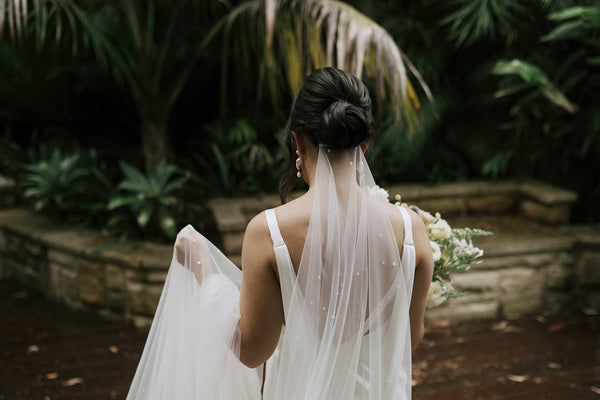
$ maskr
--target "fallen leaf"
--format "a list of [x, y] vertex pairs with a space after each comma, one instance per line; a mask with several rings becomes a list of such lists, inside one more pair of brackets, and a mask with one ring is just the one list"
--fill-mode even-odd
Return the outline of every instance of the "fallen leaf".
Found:
[[47, 373], [46, 375], [46, 379], [51, 380], [58, 378], [59, 374], [56, 372], [50, 372], [52, 373]]
[[119, 348], [116, 346], [113, 345], [109, 346], [109, 351], [114, 354], [117, 354], [119, 352]]
[[530, 378], [529, 377], [528, 375], [507, 375], [508, 379], [514, 382], [523, 382]]
[[589, 388], [591, 389], [590, 390], [594, 393], [600, 395], [600, 388], [593, 386]]
[[32, 354], [30, 353], [35, 353], [39, 352], [39, 346], [34, 344], [27, 347], [27, 353]]
[[62, 386], [67, 387], [73, 386], [77, 384], [81, 384], [83, 383], [83, 379], [78, 377], [75, 377], [62, 382], [61, 381]]
[[430, 323], [429, 326], [431, 328], [445, 328], [450, 326], [451, 325], [451, 321], [449, 320], [438, 320], [440, 321], [435, 321]]
[[559, 369], [563, 366], [561, 364], [553, 362], [549, 362], [547, 365], [548, 368], [553, 369]]
[[544, 378], [540, 377], [534, 377], [533, 380], [536, 384], [540, 384], [544, 382], [545, 380]]
[[566, 324], [564, 323], [557, 323], [559, 324], [550, 325], [552, 326], [548, 327], [547, 332], [550, 333], [555, 332], [566, 327]]
[[504, 320], [503, 321], [493, 324], [491, 329], [496, 331], [500, 330], [504, 330], [508, 325], [508, 322]]
[[44, 396], [44, 400], [50, 400], [50, 397], [48, 396]]

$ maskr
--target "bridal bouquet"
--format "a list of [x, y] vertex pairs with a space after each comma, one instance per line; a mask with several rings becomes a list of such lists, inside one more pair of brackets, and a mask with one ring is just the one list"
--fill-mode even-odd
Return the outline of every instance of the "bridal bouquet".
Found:
[[[450, 277], [450, 272], [467, 272], [472, 265], [481, 262], [480, 258], [483, 254], [483, 250], [473, 245], [472, 238], [479, 236], [490, 236], [492, 232], [479, 229], [465, 228], [451, 228], [447, 221], [443, 219], [439, 213], [432, 214], [415, 206], [409, 206], [405, 203], [401, 203], [401, 195], [395, 195], [396, 205], [410, 208], [421, 216], [427, 230], [433, 254], [434, 265], [433, 280], [430, 286], [427, 305], [428, 308], [439, 306], [448, 298], [462, 296], [464, 292], [458, 292], [453, 288]], [[377, 186], [371, 189], [371, 194], [389, 202], [389, 196], [386, 190]]]

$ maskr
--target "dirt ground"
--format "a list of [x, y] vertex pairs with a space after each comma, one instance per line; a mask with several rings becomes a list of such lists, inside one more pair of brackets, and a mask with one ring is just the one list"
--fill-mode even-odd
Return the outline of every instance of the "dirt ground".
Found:
[[[428, 328], [424, 342], [415, 355], [413, 366], [413, 400], [496, 399], [526, 400], [549, 399], [600, 399], [600, 317], [573, 310], [550, 316], [539, 315], [512, 321], [490, 320], [449, 324], [442, 322]], [[89, 311], [75, 311], [53, 302], [13, 281], [0, 279], [0, 399], [30, 400], [105, 399], [124, 399], [141, 353], [146, 335], [127, 323], [107, 320]]]

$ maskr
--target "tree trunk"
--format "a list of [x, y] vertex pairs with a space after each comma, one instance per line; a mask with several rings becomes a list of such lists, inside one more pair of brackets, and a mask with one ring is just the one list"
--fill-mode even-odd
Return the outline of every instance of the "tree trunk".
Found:
[[148, 171], [152, 169], [161, 159], [172, 159], [172, 151], [170, 147], [167, 126], [168, 118], [160, 113], [155, 113], [147, 112], [140, 112], [142, 145], [146, 169]]

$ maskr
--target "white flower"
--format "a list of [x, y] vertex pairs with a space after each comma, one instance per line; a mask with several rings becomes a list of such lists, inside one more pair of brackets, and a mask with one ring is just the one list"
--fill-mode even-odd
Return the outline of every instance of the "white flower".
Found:
[[427, 303], [426, 308], [432, 308], [438, 306], [444, 302], [445, 298], [443, 295], [444, 289], [440, 283], [436, 281], [433, 281], [430, 286], [427, 299]]
[[473, 245], [471, 240], [467, 241], [466, 239], [457, 240], [459, 239], [454, 239], [455, 248], [454, 253], [455, 257], [460, 258], [460, 257], [467, 258], [471, 258], [473, 259], [481, 257], [483, 254], [483, 250]]
[[430, 240], [430, 243], [433, 254], [433, 261], [436, 262], [440, 260], [441, 256], [441, 250], [439, 245], [435, 242]]
[[433, 239], [446, 239], [450, 237], [452, 233], [451, 227], [445, 220], [440, 218], [434, 223], [432, 223], [427, 226], [431, 235]]
[[368, 193], [373, 196], [382, 200], [389, 202], [389, 195], [388, 191], [376, 185], [373, 186], [368, 188]]

